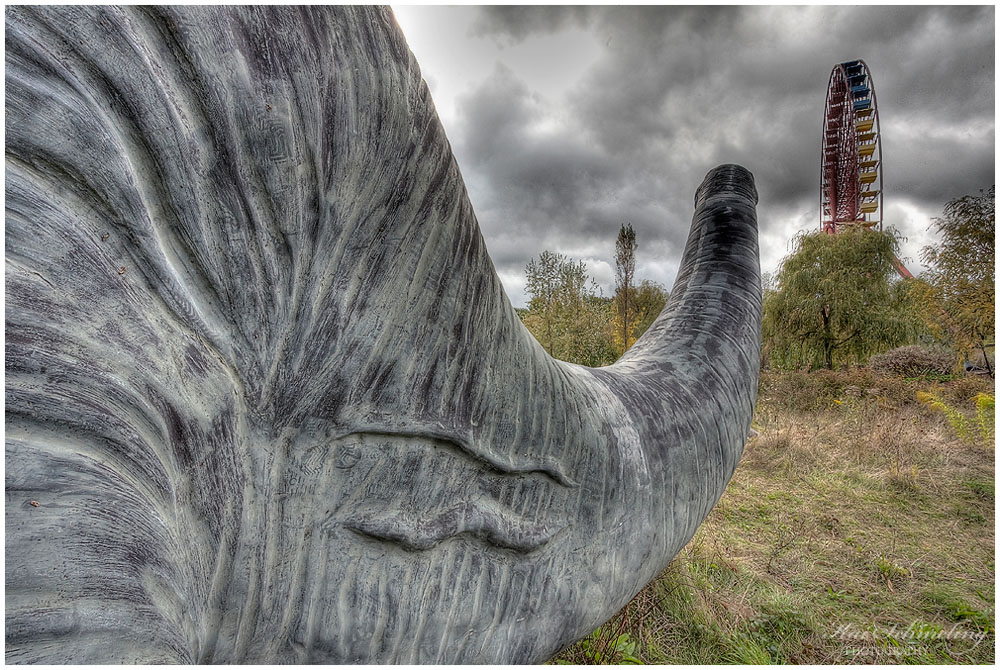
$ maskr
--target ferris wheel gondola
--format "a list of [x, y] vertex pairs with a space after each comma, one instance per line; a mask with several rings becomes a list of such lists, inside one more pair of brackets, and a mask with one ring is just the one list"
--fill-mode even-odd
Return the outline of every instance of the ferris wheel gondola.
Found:
[[866, 64], [860, 59], [837, 64], [830, 75], [824, 115], [821, 175], [821, 224], [826, 232], [835, 233], [848, 227], [881, 228], [883, 208], [882, 183], [882, 152], [877, 103], [871, 76]]

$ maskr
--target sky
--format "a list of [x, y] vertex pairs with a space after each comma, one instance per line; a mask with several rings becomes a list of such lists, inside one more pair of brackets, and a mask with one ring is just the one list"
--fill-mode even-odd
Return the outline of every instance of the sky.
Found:
[[920, 249], [936, 239], [929, 227], [949, 200], [988, 189], [995, 181], [995, 8], [991, 6], [747, 6], [698, 6], [429, 6], [392, 7], [425, 78], [461, 170], [489, 252], [514, 306], [526, 306], [524, 266], [545, 249], [584, 261], [606, 296], [614, 295], [614, 243], [621, 224], [632, 223], [638, 242], [636, 277], [672, 287], [691, 220], [695, 190], [709, 169], [723, 163], [739, 163], [754, 172], [757, 188], [762, 271], [773, 273], [792, 250], [795, 233], [819, 229], [820, 159], [824, 105], [831, 69], [840, 62], [862, 58], [869, 67], [879, 109], [883, 158], [884, 224], [902, 233], [901, 260], [915, 274], [921, 272]]

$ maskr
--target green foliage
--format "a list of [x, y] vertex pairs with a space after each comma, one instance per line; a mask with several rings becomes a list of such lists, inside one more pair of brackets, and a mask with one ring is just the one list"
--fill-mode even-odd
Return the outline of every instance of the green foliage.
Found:
[[636, 321], [633, 331], [634, 339], [638, 339], [652, 324], [660, 314], [668, 299], [669, 295], [663, 286], [649, 280], [643, 280], [636, 291], [635, 303], [636, 309]]
[[940, 337], [952, 340], [957, 349], [966, 355], [977, 349], [989, 365], [988, 349], [992, 349], [995, 337], [995, 187], [991, 188], [977, 196], [966, 196], [952, 200], [945, 206], [943, 218], [934, 219], [932, 228], [942, 236], [939, 243], [924, 247], [921, 256], [929, 269], [920, 277], [927, 281], [924, 290], [926, 301], [937, 309], [925, 312], [931, 325]]
[[522, 322], [552, 356], [563, 360], [593, 367], [610, 364], [618, 357], [612, 342], [612, 318], [610, 300], [602, 297], [596, 284], [589, 276], [584, 261], [577, 262], [560, 254], [543, 251], [537, 261], [532, 258], [526, 266], [527, 291], [531, 296], [528, 309], [521, 313]]
[[811, 624], [785, 594], [778, 592], [761, 601], [758, 615], [746, 622], [744, 629], [733, 636], [733, 640], [753, 642], [751, 646], [738, 645], [736, 648], [751, 652], [749, 656], [737, 655], [732, 658], [733, 662], [747, 664], [786, 662], [792, 650], [800, 646], [802, 638], [811, 631]]
[[[603, 297], [598, 286], [588, 274], [585, 263], [548, 251], [543, 251], [537, 259], [531, 259], [526, 267], [526, 290], [531, 297], [528, 308], [516, 310], [522, 322], [551, 356], [562, 360], [592, 367], [611, 364], [625, 352], [621, 302]], [[669, 296], [660, 284], [645, 280], [638, 286], [622, 291], [621, 295], [628, 296], [631, 324], [627, 332], [629, 346], [645, 332], [659, 314]]]
[[915, 340], [921, 329], [907, 281], [896, 281], [893, 260], [898, 250], [899, 238], [896, 232], [856, 230], [833, 235], [822, 233], [801, 234], [797, 239], [795, 251], [784, 260], [775, 281], [776, 287], [765, 294], [763, 318], [764, 355], [770, 364], [779, 369], [832, 368], [864, 363], [872, 355]]
[[583, 640], [580, 644], [585, 657], [591, 663], [600, 665], [607, 664], [643, 664], [642, 660], [636, 657], [637, 644], [627, 632], [614, 636], [609, 637], [602, 627]]
[[616, 295], [615, 310], [613, 321], [613, 339], [616, 350], [620, 355], [627, 349], [626, 339], [630, 347], [649, 328], [659, 315], [665, 305], [669, 295], [661, 285], [648, 280], [643, 280], [639, 287], [632, 287], [628, 292], [634, 313], [631, 324], [627, 330], [624, 325], [620, 299], [624, 292]]
[[932, 608], [937, 610], [952, 622], [969, 622], [979, 631], [987, 633], [995, 633], [995, 619], [992, 607], [985, 602], [986, 608], [976, 603], [972, 603], [946, 588], [936, 588], [923, 593], [924, 598]]
[[991, 479], [972, 478], [963, 482], [963, 485], [972, 492], [975, 496], [992, 504], [995, 497], [995, 482]]
[[950, 406], [934, 393], [919, 391], [917, 395], [918, 400], [931, 408], [940, 412], [944, 415], [948, 422], [959, 438], [970, 443], [974, 438], [974, 434], [970, 428], [970, 423], [964, 414], [957, 409]]
[[995, 400], [994, 396], [980, 392], [974, 399], [976, 410], [976, 422], [981, 438], [984, 442], [988, 442], [995, 433]]
[[875, 557], [874, 563], [878, 572], [882, 577], [888, 579], [897, 578], [903, 578], [909, 576], [909, 571], [905, 568], [897, 565], [884, 556], [880, 555]]
[[728, 644], [724, 654], [724, 659], [730, 663], [740, 665], [773, 665], [774, 660], [768, 650], [761, 641], [756, 640], [743, 631], [739, 631], [728, 640]]
[[541, 336], [535, 335], [550, 354], [555, 356], [556, 330], [562, 319], [568, 303], [576, 302], [584, 296], [574, 295], [579, 287], [581, 277], [585, 275], [585, 264], [577, 264], [564, 256], [546, 250], [541, 253], [538, 260], [530, 259], [526, 267], [526, 290], [531, 296], [528, 313], [522, 320], [526, 320], [529, 315], [540, 321]]
[[936, 394], [928, 392], [921, 391], [916, 394], [919, 401], [944, 415], [952, 429], [961, 440], [971, 444], [978, 441], [984, 445], [991, 445], [995, 434], [994, 417], [994, 411], [995, 403], [994, 396], [983, 393], [977, 394], [974, 399], [975, 415], [971, 420], [960, 408], [951, 406]]

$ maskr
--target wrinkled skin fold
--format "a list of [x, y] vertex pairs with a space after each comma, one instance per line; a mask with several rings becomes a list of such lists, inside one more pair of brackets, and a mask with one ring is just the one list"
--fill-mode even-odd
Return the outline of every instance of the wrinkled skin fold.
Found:
[[551, 360], [521, 325], [493, 269], [454, 158], [414, 59], [388, 10], [368, 7], [8, 7], [6, 17], [6, 661], [18, 663], [305, 663], [539, 663], [611, 616], [669, 562], [718, 500], [741, 455], [755, 399], [759, 359], [760, 296], [754, 185], [749, 171], [731, 164], [711, 170], [696, 195], [694, 220], [677, 282], [662, 315], [616, 365], [594, 370]]

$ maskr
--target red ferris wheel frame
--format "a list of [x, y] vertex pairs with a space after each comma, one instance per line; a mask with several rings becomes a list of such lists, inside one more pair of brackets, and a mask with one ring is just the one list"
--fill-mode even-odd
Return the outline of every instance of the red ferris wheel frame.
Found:
[[863, 60], [855, 60], [838, 64], [831, 71], [824, 114], [820, 197], [822, 230], [831, 233], [857, 226], [881, 229], [883, 208], [882, 151], [877, 102], [870, 73]]

